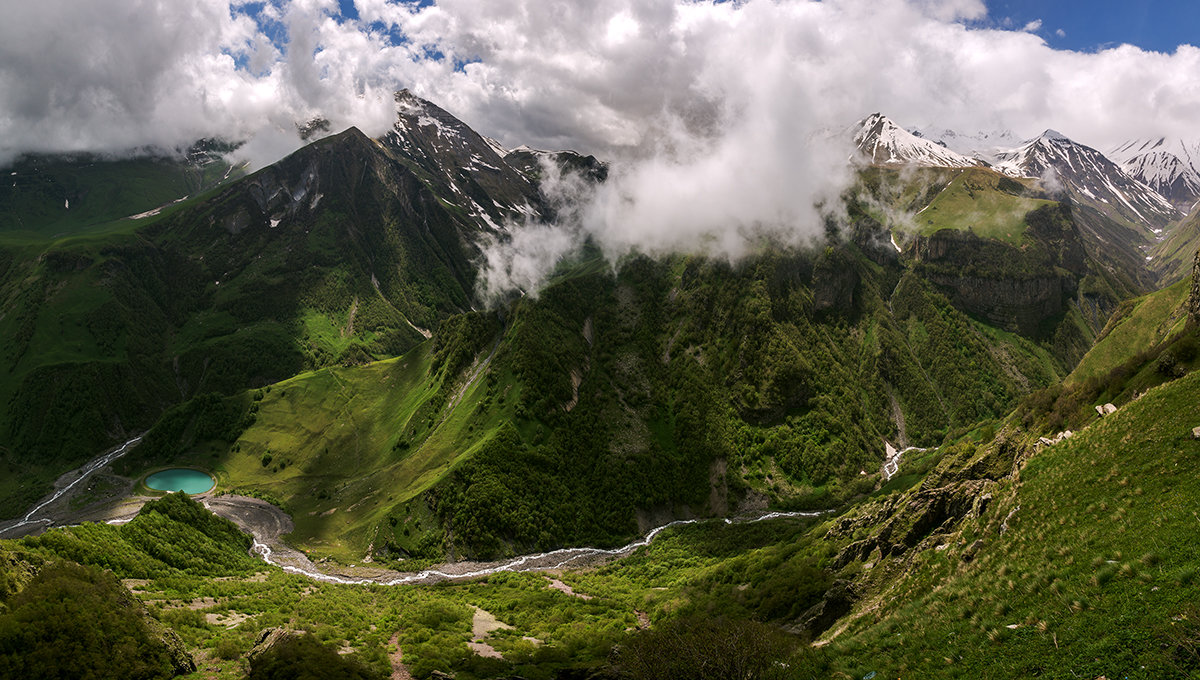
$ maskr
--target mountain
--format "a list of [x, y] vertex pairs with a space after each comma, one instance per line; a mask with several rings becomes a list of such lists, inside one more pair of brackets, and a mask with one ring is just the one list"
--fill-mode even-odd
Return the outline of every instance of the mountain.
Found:
[[909, 131], [915, 136], [936, 143], [960, 154], [988, 164], [993, 164], [997, 153], [1019, 146], [1021, 141], [1011, 130], [982, 131], [974, 133], [963, 133], [948, 129], [934, 127], [913, 128]]
[[860, 158], [871, 164], [886, 165], [912, 165], [926, 167], [970, 167], [979, 165], [978, 161], [910, 133], [882, 114], [875, 113], [859, 122], [849, 131]]
[[480, 221], [494, 230], [506, 219], [519, 215], [536, 216], [538, 197], [536, 185], [532, 179], [504, 162], [500, 149], [494, 141], [485, 138], [439, 107], [402, 89], [395, 97], [398, 119], [393, 129], [380, 141], [407, 161], [416, 164], [434, 183], [434, 188], [448, 203], [465, 211], [467, 217]]
[[1127, 174], [1121, 167], [1094, 149], [1075, 142], [1058, 132], [1048, 130], [1017, 148], [996, 154], [996, 168], [1008, 174], [1019, 177], [1042, 178], [1052, 188], [1060, 185], [1075, 201], [1086, 203], [1106, 215], [1134, 228], [1149, 231], [1162, 230], [1182, 216], [1179, 210], [1152, 188]]
[[[24, 474], [1, 475], [0, 490], [8, 513], [40, 494], [41, 483], [78, 461], [150, 427], [169, 407], [207, 393], [230, 394], [334, 363], [358, 363], [400, 354], [424, 340], [441, 319], [473, 307], [478, 235], [498, 232], [506, 219], [536, 214], [541, 201], [534, 180], [506, 165], [481, 137], [437, 107], [400, 92], [396, 127], [381, 140], [372, 140], [353, 128], [310, 144], [277, 163], [153, 214], [98, 226], [80, 237], [60, 238], [34, 233], [0, 247], [0, 298], [3, 302], [0, 396], [0, 464]], [[124, 187], [129, 174], [105, 175]]]
[[232, 167], [223, 154], [233, 150], [231, 145], [204, 139], [185, 151], [146, 153], [122, 159], [91, 155], [26, 155], [0, 173], [0, 237], [9, 240], [55, 238], [99, 229], [125, 218], [145, 218], [190, 196], [195, 196], [242, 174], [245, 167]]
[[1117, 146], [1110, 150], [1107, 155], [1122, 166], [1129, 175], [1156, 190], [1183, 212], [1191, 212], [1200, 198], [1200, 144], [1186, 142], [1179, 139], [1159, 138], [1155, 139], [1133, 140]]
[[[606, 261], [590, 244], [563, 260], [544, 289], [484, 310], [475, 293], [480, 240], [505, 239], [509, 220], [546, 220], [556, 207], [547, 183], [567, 169], [604, 182], [607, 166], [583, 154], [502, 148], [430, 102], [400, 92], [394, 128], [374, 140], [353, 128], [321, 138], [254, 174], [218, 184], [151, 216], [94, 225], [66, 237], [40, 231], [0, 241], [0, 498], [8, 515], [31, 507], [58, 475], [113, 443], [145, 434], [125, 455], [52, 503], [60, 527], [0, 544], [0, 676], [73, 675], [114, 648], [140, 677], [168, 677], [195, 662], [222, 677], [329, 670], [329, 677], [688, 678], [703, 663], [717, 675], [768, 677], [1188, 677], [1200, 637], [1193, 501], [1200, 492], [1195, 402], [1200, 386], [1199, 290], [1188, 281], [1135, 300], [1155, 283], [1139, 247], [1150, 242], [1128, 185], [1085, 148], [1057, 138], [1013, 151], [1011, 176], [982, 165], [948, 166], [943, 146], [904, 137], [880, 117], [843, 208], [814, 245], [764, 248], [736, 261], [683, 254]], [[256, 533], [256, 541], [181, 495], [141, 504], [139, 478], [165, 465], [207, 469], [229, 497], [202, 499]], [[602, 568], [551, 550], [580, 544], [631, 548]], [[453, 561], [507, 557], [522, 570], [534, 551], [554, 572], [501, 572]], [[409, 585], [466, 569], [487, 577], [429, 587]], [[1062, 190], [1047, 191], [1049, 172], [1063, 173]], [[271, 549], [291, 573], [257, 558]]]

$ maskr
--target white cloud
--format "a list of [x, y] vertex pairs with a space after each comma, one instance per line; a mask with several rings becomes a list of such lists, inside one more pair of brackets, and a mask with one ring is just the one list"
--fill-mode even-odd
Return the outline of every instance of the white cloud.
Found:
[[[176, 145], [205, 134], [249, 135], [264, 127], [287, 132], [295, 121], [320, 112], [340, 127], [353, 123], [372, 133], [384, 130], [391, 115], [388, 92], [408, 86], [506, 143], [574, 147], [615, 157], [641, 152], [661, 144], [663, 127], [680, 126], [703, 139], [703, 129], [763, 100], [807, 101], [793, 127], [800, 131], [846, 123], [879, 109], [907, 124], [971, 128], [1008, 126], [1030, 134], [1052, 126], [1099, 147], [1133, 135], [1189, 133], [1197, 97], [1194, 47], [1166, 56], [1125, 47], [1084, 55], [1054, 50], [1026, 31], [1040, 29], [1038, 21], [1017, 31], [982, 28], [987, 9], [981, 0], [751, 0], [716, 4], [682, 0], [444, 0], [423, 9], [384, 0], [356, 0], [361, 21], [335, 21], [333, 0], [273, 0], [261, 12], [287, 34], [288, 46], [281, 52], [240, 8], [254, 8], [241, 0], [202, 0], [186, 3], [43, 0], [9, 7], [0, 30], [0, 159], [25, 150], [117, 150], [149, 144]], [[409, 43], [394, 46], [378, 26], [408, 34]], [[426, 58], [435, 50], [447, 56], [442, 61]], [[1114, 69], [1122, 86], [1109, 87]]]
[[1066, 31], [1060, 28], [1055, 31], [1055, 34], [1060, 38], [1065, 38], [1067, 35]]
[[1042, 27], [1043, 23], [1041, 19], [1037, 19], [1026, 23], [1022, 30], [1025, 32], [1032, 33], [1039, 31]]
[[[827, 143], [828, 134], [873, 111], [882, 111], [902, 124], [974, 131], [1008, 128], [1025, 137], [1052, 127], [1101, 150], [1133, 136], [1193, 136], [1200, 103], [1200, 49], [1184, 46], [1167, 55], [1124, 46], [1088, 54], [1051, 49], [1031, 25], [1017, 31], [994, 28], [982, 0], [745, 0], [720, 3], [686, 0], [446, 0], [424, 8], [380, 0], [356, 0], [360, 21], [334, 20], [334, 0], [272, 0], [255, 22], [224, 0], [188, 2], [41, 0], [9, 7], [0, 30], [0, 163], [23, 151], [117, 151], [145, 145], [176, 146], [212, 134], [252, 139], [247, 153], [264, 163], [298, 145], [293, 124], [318, 113], [329, 117], [337, 130], [354, 123], [370, 135], [384, 132], [392, 118], [391, 91], [407, 86], [509, 146], [572, 148], [615, 161], [613, 180], [576, 218], [571, 238], [589, 234], [612, 252], [704, 247], [736, 254], [764, 235], [795, 241], [818, 231], [813, 204], [837, 191], [846, 150]], [[286, 49], [277, 49], [259, 24], [286, 33]], [[399, 32], [408, 38], [397, 45], [388, 36]]]

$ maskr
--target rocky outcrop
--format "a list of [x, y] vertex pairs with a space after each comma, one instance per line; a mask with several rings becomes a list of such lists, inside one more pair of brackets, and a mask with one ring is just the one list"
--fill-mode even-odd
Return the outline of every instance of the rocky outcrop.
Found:
[[1188, 306], [1189, 316], [1195, 322], [1200, 322], [1200, 250], [1198, 250], [1194, 258], [1192, 272], [1192, 283]]
[[832, 313], [847, 315], [852, 310], [855, 300], [855, 294], [860, 282], [860, 276], [852, 261], [842, 251], [830, 251], [818, 258], [812, 275], [813, 309], [817, 314]]
[[794, 633], [806, 633], [814, 638], [829, 629], [841, 618], [850, 612], [858, 598], [851, 581], [840, 580], [833, 583], [831, 587], [827, 590], [823, 599], [800, 616], [796, 623], [788, 628]]
[[273, 627], [262, 630], [256, 640], [255, 644], [245, 655], [248, 660], [253, 661], [269, 651], [286, 642], [303, 634], [304, 633], [282, 628]]
[[873, 526], [874, 530], [869, 537], [851, 543], [842, 549], [833, 561], [834, 568], [839, 569], [854, 561], [864, 561], [877, 552], [880, 559], [903, 554], [916, 547], [929, 536], [951, 532], [965, 517], [983, 515], [991, 499], [986, 492], [992, 483], [986, 480], [969, 480], [935, 488], [923, 488], [912, 495], [896, 501], [885, 503], [873, 512], [839, 521], [829, 532], [830, 536], [851, 535], [860, 528]]
[[147, 615], [145, 619], [148, 627], [154, 637], [164, 645], [172, 667], [172, 672], [176, 676], [194, 673], [197, 669], [195, 661], [182, 638], [173, 630]]

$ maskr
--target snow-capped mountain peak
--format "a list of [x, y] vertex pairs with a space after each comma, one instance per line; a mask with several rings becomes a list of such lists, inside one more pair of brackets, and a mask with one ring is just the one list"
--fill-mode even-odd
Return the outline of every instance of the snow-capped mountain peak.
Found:
[[869, 163], [883, 165], [914, 165], [928, 167], [969, 167], [979, 165], [978, 161], [911, 133], [880, 113], [875, 113], [862, 120], [851, 129], [854, 143], [860, 157]]
[[958, 153], [990, 164], [994, 163], [995, 154], [1000, 151], [1018, 146], [1022, 141], [1013, 132], [1007, 129], [966, 133], [944, 128], [927, 127], [910, 129], [915, 136], [931, 141]]
[[1153, 188], [1133, 177], [1099, 151], [1076, 142], [1055, 130], [1046, 130], [1042, 134], [1014, 149], [996, 154], [996, 169], [1014, 176], [1041, 178], [1052, 174], [1063, 187], [1077, 199], [1132, 224], [1145, 224], [1151, 229], [1160, 228], [1181, 216], [1179, 210]]
[[1159, 137], [1154, 139], [1132, 140], [1114, 148], [1107, 154], [1133, 177], [1153, 188], [1179, 208], [1189, 210], [1200, 198], [1200, 143], [1190, 143], [1182, 140]]

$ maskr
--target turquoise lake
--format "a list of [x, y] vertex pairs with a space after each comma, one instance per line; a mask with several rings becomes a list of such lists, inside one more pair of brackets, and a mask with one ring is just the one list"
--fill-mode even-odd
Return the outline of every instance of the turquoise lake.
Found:
[[198, 494], [211, 490], [215, 485], [215, 480], [208, 474], [193, 469], [175, 468], [157, 472], [147, 477], [145, 481], [146, 486], [152, 489], [162, 491], [183, 491], [189, 494]]

